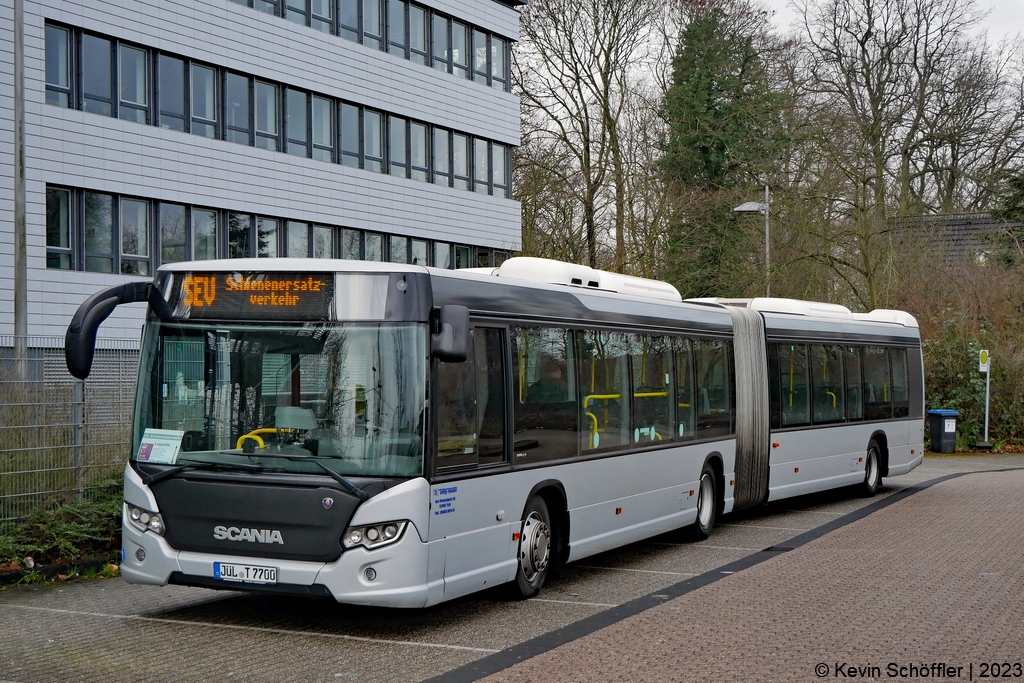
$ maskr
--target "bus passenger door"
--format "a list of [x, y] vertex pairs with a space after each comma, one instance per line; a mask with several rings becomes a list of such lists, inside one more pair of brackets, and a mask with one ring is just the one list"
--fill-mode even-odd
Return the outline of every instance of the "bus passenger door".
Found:
[[488, 476], [482, 470], [504, 466], [508, 461], [506, 445], [505, 330], [497, 328], [476, 327], [473, 331], [469, 347], [469, 359], [463, 363], [436, 362], [436, 379], [430, 396], [435, 409], [437, 443], [435, 477], [430, 489], [430, 518], [428, 535], [431, 545], [428, 575], [432, 581], [443, 575], [445, 600], [505, 582], [516, 571], [511, 527], [518, 522], [522, 504], [512, 501], [504, 475]]

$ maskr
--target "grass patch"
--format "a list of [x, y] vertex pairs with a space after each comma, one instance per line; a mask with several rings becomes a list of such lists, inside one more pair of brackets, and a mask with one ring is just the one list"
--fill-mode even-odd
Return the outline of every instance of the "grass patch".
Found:
[[39, 507], [4, 535], [0, 535], [0, 564], [18, 562], [30, 556], [36, 565], [65, 564], [72, 563], [82, 558], [102, 558], [115, 556], [119, 550], [123, 491], [120, 484], [111, 484], [95, 491], [89, 500], [51, 504]]

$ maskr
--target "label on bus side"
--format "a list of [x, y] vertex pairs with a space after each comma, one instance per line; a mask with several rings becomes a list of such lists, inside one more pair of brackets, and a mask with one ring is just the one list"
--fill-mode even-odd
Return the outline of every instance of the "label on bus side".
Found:
[[137, 461], [160, 464], [175, 464], [179, 452], [184, 431], [147, 428], [144, 432], [137, 457]]
[[457, 485], [448, 487], [439, 487], [432, 490], [433, 495], [432, 506], [434, 515], [441, 515], [455, 513], [456, 494], [458, 489]]

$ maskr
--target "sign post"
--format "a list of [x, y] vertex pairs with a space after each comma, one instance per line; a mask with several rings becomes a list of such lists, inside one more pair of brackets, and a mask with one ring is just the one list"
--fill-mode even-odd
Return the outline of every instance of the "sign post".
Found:
[[991, 361], [991, 357], [988, 350], [982, 349], [979, 353], [979, 371], [986, 375], [985, 407], [984, 430], [984, 441], [976, 445], [980, 449], [989, 450], [993, 447], [989, 441], [989, 415], [990, 393], [990, 379], [991, 373], [990, 369]]

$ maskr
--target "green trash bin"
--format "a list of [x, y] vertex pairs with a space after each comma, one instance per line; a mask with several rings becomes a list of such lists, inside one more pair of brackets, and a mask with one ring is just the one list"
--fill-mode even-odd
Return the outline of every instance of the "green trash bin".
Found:
[[954, 453], [956, 449], [956, 436], [958, 411], [950, 409], [936, 409], [927, 411], [929, 418], [929, 428], [932, 452], [945, 453]]

